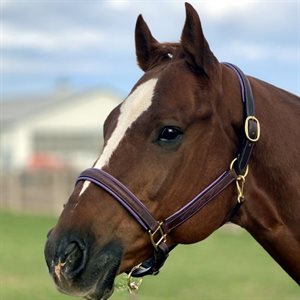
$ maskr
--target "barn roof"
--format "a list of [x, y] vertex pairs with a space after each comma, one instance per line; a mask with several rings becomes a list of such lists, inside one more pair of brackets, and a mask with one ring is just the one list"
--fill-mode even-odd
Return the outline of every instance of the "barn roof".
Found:
[[88, 96], [95, 94], [103, 95], [107, 95], [109, 97], [117, 98], [121, 99], [120, 94], [113, 92], [104, 90], [100, 90], [94, 89], [96, 90], [80, 91], [82, 92], [74, 91], [58, 91], [46, 94], [38, 94], [21, 96], [8, 99], [0, 102], [0, 120], [1, 126], [7, 127], [34, 115], [48, 111], [54, 108], [56, 109], [69, 103], [76, 103], [76, 101], [81, 101]]

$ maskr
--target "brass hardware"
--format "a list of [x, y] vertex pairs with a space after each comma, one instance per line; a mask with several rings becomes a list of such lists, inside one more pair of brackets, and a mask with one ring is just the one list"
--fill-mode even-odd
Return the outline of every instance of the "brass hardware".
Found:
[[[235, 182], [236, 182], [237, 194], [237, 199], [238, 203], [242, 203], [244, 200], [244, 186], [246, 179], [247, 174], [248, 176], [249, 169], [249, 165], [247, 165], [245, 172], [243, 175], [238, 175]], [[230, 166], [230, 170], [232, 170], [234, 164], [237, 159], [236, 157], [231, 163]]]
[[132, 281], [132, 273], [136, 270], [140, 268], [141, 268], [142, 263], [140, 263], [140, 264], [132, 268], [132, 269], [128, 275], [127, 278], [127, 288], [129, 293], [132, 294], [138, 291], [138, 290], [142, 283], [143, 279], [144, 278], [139, 278], [136, 282]]
[[[238, 160], [237, 159], [236, 157], [235, 160], [234, 158], [230, 164], [230, 170], [234, 169], [233, 168], [234, 163]], [[249, 165], [247, 165], [246, 168], [245, 172], [242, 176], [246, 177], [248, 175], [249, 169]], [[240, 174], [239, 176], [241, 176]]]
[[[259, 140], [260, 136], [260, 124], [258, 120], [255, 116], [248, 116], [245, 121], [245, 123], [244, 127], [246, 136], [249, 141], [253, 142], [257, 142]], [[257, 125], [257, 136], [255, 138], [251, 138], [249, 134], [249, 122], [250, 120], [255, 121]]]
[[238, 203], [242, 203], [244, 200], [244, 191], [245, 177], [247, 176], [243, 175], [239, 175], [236, 180], [237, 193], [238, 195], [237, 194], [237, 199]]
[[[150, 236], [150, 239], [152, 244], [156, 251], [158, 246], [161, 242], [166, 242], [166, 240], [167, 234], [165, 234], [162, 228], [163, 222], [158, 222], [158, 226], [152, 233], [150, 229], [148, 232]], [[159, 237], [158, 241], [155, 242], [155, 239], [157, 234], [159, 234], [158, 239]]]

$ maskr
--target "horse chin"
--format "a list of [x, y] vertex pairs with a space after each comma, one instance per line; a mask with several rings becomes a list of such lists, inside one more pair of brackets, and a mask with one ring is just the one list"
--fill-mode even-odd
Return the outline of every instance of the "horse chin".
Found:
[[[88, 299], [89, 300], [105, 300], [109, 298], [113, 293], [114, 289], [114, 282], [115, 276], [112, 276], [110, 279], [109, 277], [111, 276], [103, 277], [104, 281], [100, 280], [96, 283], [93, 289], [88, 292], [84, 298]], [[105, 284], [102, 283], [105, 282]]]
[[114, 289], [105, 289], [104, 292], [101, 288], [99, 289], [96, 288], [95, 291], [92, 292], [86, 296], [84, 298], [88, 300], [105, 300], [109, 298], [113, 293]]
[[89, 260], [84, 270], [75, 278], [68, 280], [62, 276], [59, 280], [55, 280], [55, 282], [59, 291], [65, 294], [81, 297], [90, 300], [106, 300], [113, 294], [114, 288], [114, 281], [119, 269], [122, 257], [122, 247], [118, 244], [113, 243], [107, 245], [99, 251], [94, 251]]
[[86, 299], [91, 300], [105, 300], [109, 298], [113, 293], [114, 289], [114, 282], [119, 266], [119, 264], [115, 264], [111, 262], [113, 264], [105, 273], [101, 275], [101, 277], [97, 279], [95, 284], [93, 288], [89, 291], [85, 297]]

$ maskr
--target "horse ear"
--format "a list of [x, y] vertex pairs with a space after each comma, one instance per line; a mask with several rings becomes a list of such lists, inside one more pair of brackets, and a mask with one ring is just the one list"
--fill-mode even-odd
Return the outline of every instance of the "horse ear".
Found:
[[149, 67], [151, 63], [154, 53], [155, 45], [159, 44], [157, 40], [153, 37], [147, 25], [142, 16], [143, 15], [139, 15], [137, 19], [135, 30], [135, 37], [136, 55], [138, 64], [143, 71], [146, 71]]
[[189, 3], [185, 3], [186, 13], [186, 18], [184, 26], [181, 37], [181, 46], [185, 55], [187, 62], [192, 66], [198, 70], [204, 71], [208, 76], [209, 72], [209, 68], [212, 61], [217, 61], [210, 49], [208, 44], [204, 36], [199, 16], [196, 11]]

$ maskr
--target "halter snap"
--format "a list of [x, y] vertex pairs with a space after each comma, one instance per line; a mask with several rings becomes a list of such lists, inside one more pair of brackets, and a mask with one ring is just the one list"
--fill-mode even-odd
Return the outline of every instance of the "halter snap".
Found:
[[138, 278], [136, 281], [134, 281], [132, 280], [132, 276], [134, 272], [135, 271], [139, 269], [143, 269], [142, 264], [141, 262], [140, 264], [132, 268], [128, 275], [127, 276], [127, 288], [129, 293], [132, 294], [136, 293], [141, 285], [143, 281], [143, 277]]
[[[239, 174], [237, 177], [235, 181], [236, 185], [237, 193], [237, 202], [241, 204], [242, 203], [244, 202], [244, 187], [246, 179], [247, 174], [248, 176], [249, 169], [249, 165], [247, 165], [246, 169], [244, 174]], [[234, 168], [234, 164], [237, 160], [237, 158], [236, 158], [231, 162], [230, 166], [230, 170], [232, 170]]]
[[239, 176], [238, 176], [236, 180], [237, 196], [237, 201], [238, 203], [242, 203], [244, 200], [244, 188], [245, 180], [245, 176], [241, 175]]

